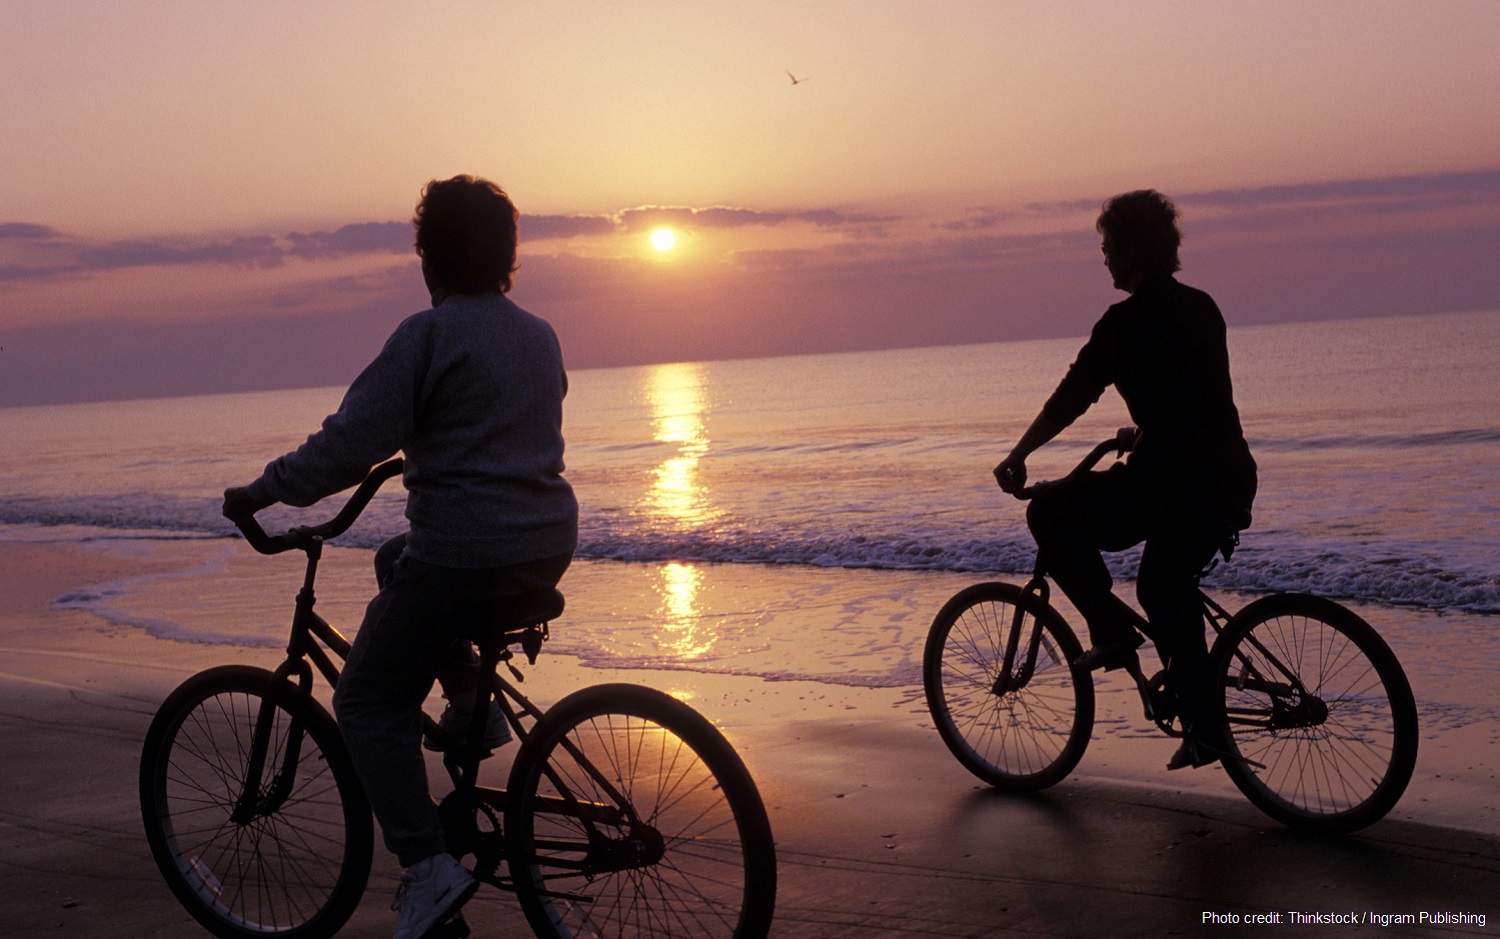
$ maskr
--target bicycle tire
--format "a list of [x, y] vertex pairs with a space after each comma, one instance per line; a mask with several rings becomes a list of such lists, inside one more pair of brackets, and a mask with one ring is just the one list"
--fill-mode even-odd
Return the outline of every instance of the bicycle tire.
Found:
[[607, 684], [575, 691], [547, 711], [532, 731], [513, 765], [508, 788], [513, 798], [505, 817], [512, 875], [521, 905], [537, 937], [603, 936], [618, 939], [690, 935], [704, 939], [764, 939], [773, 919], [777, 872], [774, 844], [766, 811], [750, 773], [723, 735], [695, 711], [664, 693], [631, 684]]
[[[332, 937], [352, 915], [364, 891], [374, 853], [370, 810], [332, 716], [317, 702], [261, 668], [226, 665], [194, 675], [167, 697], [147, 731], [140, 769], [141, 812], [152, 855], [175, 896], [198, 922], [220, 939], [241, 939], [271, 935], [308, 939]], [[254, 817], [243, 823], [231, 819], [241, 794], [261, 702], [273, 703], [274, 724], [260, 795], [276, 805], [257, 807]], [[300, 728], [297, 771], [283, 798], [274, 797], [294, 728]]]
[[[923, 681], [928, 708], [943, 742], [964, 767], [987, 784], [1005, 791], [1037, 791], [1061, 781], [1077, 766], [1088, 744], [1093, 727], [1095, 703], [1092, 680], [1074, 674], [1069, 664], [1083, 652], [1075, 634], [1053, 607], [1012, 584], [983, 582], [960, 591], [942, 607], [930, 627], [923, 654]], [[1003, 662], [1007, 638], [1018, 608], [1023, 612], [1023, 630], [1038, 621], [1043, 629], [1035, 673], [1022, 687], [999, 695], [993, 690]]]
[[[1396, 656], [1376, 631], [1357, 614], [1331, 601], [1310, 595], [1282, 594], [1258, 599], [1232, 618], [1215, 644], [1211, 658], [1222, 731], [1232, 753], [1246, 759], [1225, 758], [1225, 772], [1246, 797], [1269, 816], [1290, 827], [1310, 832], [1345, 833], [1363, 828], [1385, 816], [1402, 797], [1414, 769], [1418, 746], [1418, 717], [1412, 690]], [[1311, 697], [1302, 698], [1278, 671], [1277, 662], [1290, 669]]]

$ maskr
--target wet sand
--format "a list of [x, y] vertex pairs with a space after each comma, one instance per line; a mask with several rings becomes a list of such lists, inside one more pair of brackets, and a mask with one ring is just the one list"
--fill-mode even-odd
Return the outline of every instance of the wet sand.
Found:
[[[1390, 818], [1351, 838], [1302, 837], [1267, 819], [1224, 784], [1218, 769], [1171, 775], [1151, 768], [1171, 751], [1169, 740], [1098, 740], [1074, 776], [1038, 797], [1001, 796], [979, 785], [949, 757], [910, 693], [684, 673], [585, 669], [561, 656], [544, 657], [528, 674], [540, 701], [598, 681], [621, 679], [657, 685], [684, 696], [725, 730], [747, 761], [762, 790], [778, 841], [780, 887], [774, 937], [1238, 935], [1266, 929], [1247, 920], [1258, 913], [1292, 926], [1291, 914], [1480, 914], [1486, 924], [1398, 925], [1390, 935], [1492, 935], [1500, 933], [1500, 833], [1493, 831], [1493, 756], [1483, 756], [1477, 777], [1453, 773], [1470, 741], [1427, 740], [1411, 791]], [[0, 544], [0, 734], [5, 752], [0, 818], [0, 936], [188, 937], [205, 935], [179, 908], [156, 872], [141, 833], [136, 792], [140, 742], [156, 706], [177, 683], [201, 668], [230, 661], [274, 665], [274, 651], [167, 642], [50, 603], [73, 588], [152, 569], [151, 558], [122, 558], [67, 545]], [[345, 937], [386, 937], [393, 929], [394, 864], [381, 853], [366, 898]], [[468, 911], [476, 936], [528, 935], [513, 902], [482, 892]], [[1301, 932], [1344, 935], [1348, 926], [1302, 925]], [[1206, 924], [1205, 914], [1241, 918], [1239, 925]], [[568, 575], [578, 590], [588, 586], [588, 568]], [[749, 567], [724, 575], [754, 577]]]

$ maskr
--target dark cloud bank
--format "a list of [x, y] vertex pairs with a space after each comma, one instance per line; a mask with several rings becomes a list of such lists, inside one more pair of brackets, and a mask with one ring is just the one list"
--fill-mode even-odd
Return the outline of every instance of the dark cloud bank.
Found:
[[[934, 239], [911, 241], [871, 233], [895, 219], [829, 210], [785, 213], [729, 208], [639, 207], [608, 216], [525, 216], [523, 242], [555, 242], [553, 252], [525, 256], [513, 297], [555, 323], [572, 368], [1082, 335], [1105, 305], [1119, 298], [1106, 281], [1090, 221], [1099, 199], [1020, 207], [1007, 215], [1078, 215], [1081, 222], [1061, 235], [1003, 235], [996, 212], [936, 225]], [[0, 302], [6, 283], [80, 277], [131, 267], [237, 266], [253, 268], [356, 255], [390, 255], [390, 276], [328, 291], [346, 300], [334, 313], [301, 296], [301, 310], [269, 318], [262, 309], [212, 322], [156, 324], [118, 320], [0, 330], [0, 405], [343, 384], [370, 359], [396, 321], [425, 304], [411, 256], [409, 222], [360, 222], [328, 231], [238, 238], [195, 244], [140, 241], [89, 244], [43, 224], [11, 221], [0, 228]], [[1186, 215], [1183, 279], [1214, 292], [1232, 325], [1318, 319], [1500, 308], [1500, 170], [1484, 172], [1174, 194]], [[580, 257], [566, 252], [566, 239], [649, 229], [657, 225], [715, 227], [804, 225], [850, 233], [819, 249], [744, 252], [710, 270], [666, 276], [647, 261]], [[1446, 212], [1462, 221], [1433, 225]]]

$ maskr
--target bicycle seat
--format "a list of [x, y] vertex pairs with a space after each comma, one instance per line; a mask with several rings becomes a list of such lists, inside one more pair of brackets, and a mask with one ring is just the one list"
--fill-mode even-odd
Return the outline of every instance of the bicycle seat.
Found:
[[1249, 513], [1245, 512], [1245, 524], [1238, 527], [1231, 527], [1224, 532], [1218, 548], [1218, 552], [1226, 562], [1230, 560], [1240, 543], [1240, 532], [1249, 526]]
[[563, 594], [555, 588], [548, 588], [496, 599], [494, 607], [482, 628], [497, 629], [503, 633], [518, 632], [546, 623], [560, 616], [564, 610], [565, 602]]
[[465, 632], [480, 648], [482, 653], [496, 656], [497, 660], [507, 660], [509, 655], [505, 648], [518, 643], [529, 660], [534, 664], [543, 642], [547, 637], [545, 625], [562, 614], [565, 604], [563, 595], [555, 587], [514, 595], [496, 598], [488, 602]]

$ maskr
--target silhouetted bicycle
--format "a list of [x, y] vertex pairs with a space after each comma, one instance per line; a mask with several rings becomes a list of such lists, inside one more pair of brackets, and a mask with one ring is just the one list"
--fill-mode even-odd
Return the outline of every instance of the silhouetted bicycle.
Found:
[[[1412, 691], [1399, 661], [1378, 633], [1355, 613], [1327, 599], [1303, 594], [1278, 594], [1257, 599], [1234, 616], [1200, 590], [1205, 619], [1213, 633], [1210, 662], [1219, 730], [1230, 751], [1221, 761], [1234, 784], [1261, 810], [1289, 827], [1322, 832], [1349, 832], [1378, 821], [1398, 802], [1412, 776], [1418, 747], [1418, 719]], [[962, 590], [942, 607], [929, 630], [923, 658], [924, 688], [929, 709], [944, 743], [966, 768], [993, 787], [1013, 791], [1036, 791], [1061, 781], [1077, 766], [1089, 742], [1094, 718], [1094, 689], [1090, 673], [1072, 666], [1083, 650], [1071, 627], [1050, 603], [1046, 572], [1039, 563], [1027, 584], [981, 583]], [[1147, 679], [1137, 659], [1129, 667], [1148, 719], [1170, 736], [1180, 737], [1175, 704], [1161, 672]], [[1100, 443], [1068, 476], [1089, 472], [1108, 452], [1128, 449], [1124, 436]], [[1051, 484], [1039, 483], [1016, 494], [1025, 500]], [[1135, 627], [1150, 638], [1152, 626], [1137, 614]], [[1226, 532], [1226, 559], [1238, 536]]]
[[[504, 600], [477, 636], [483, 673], [472, 714], [488, 714], [492, 696], [520, 743], [504, 790], [479, 785], [485, 721], [475, 720], [467, 741], [455, 746], [425, 717], [426, 735], [441, 748], [452, 788], [439, 807], [452, 854], [469, 860], [478, 881], [516, 894], [537, 937], [765, 937], [772, 921], [778, 873], [770, 825], [754, 780], [729, 743], [705, 718], [666, 694], [633, 684], [605, 684], [573, 692], [543, 713], [497, 672], [502, 661], [519, 681], [511, 647], [518, 646], [533, 664], [564, 599], [551, 590]], [[268, 537], [253, 518], [238, 523], [250, 544], [262, 554], [301, 549], [308, 557], [304, 582], [296, 602], [286, 660], [274, 672], [236, 664], [210, 669], [187, 680], [165, 700], [147, 733], [140, 771], [141, 810], [153, 857], [178, 900], [212, 934], [222, 937], [329, 937], [354, 913], [366, 885], [374, 853], [371, 813], [333, 717], [312, 695], [315, 671], [332, 687], [350, 643], [315, 612], [313, 586], [322, 544], [347, 530], [383, 482], [401, 471], [400, 459], [377, 466], [334, 520]], [[468, 936], [461, 913], [428, 935]]]

